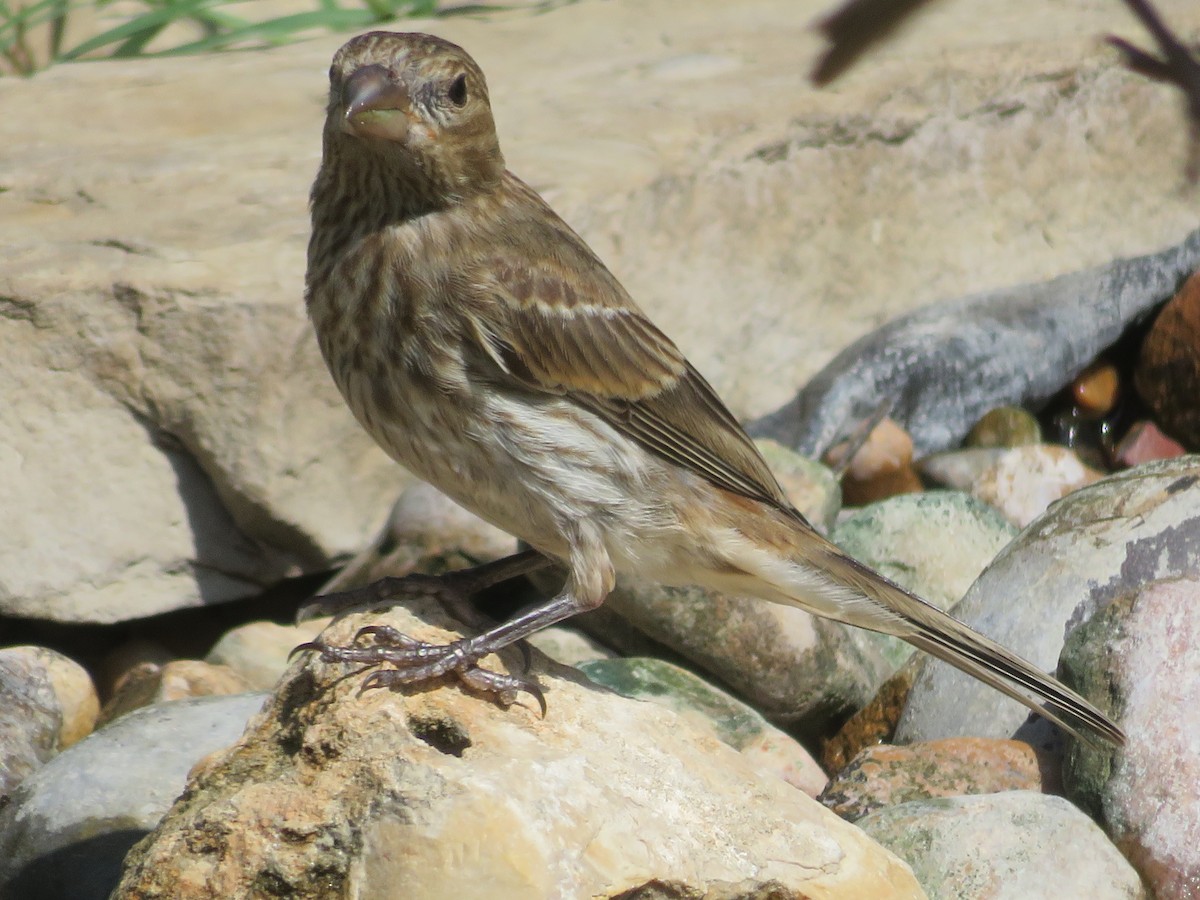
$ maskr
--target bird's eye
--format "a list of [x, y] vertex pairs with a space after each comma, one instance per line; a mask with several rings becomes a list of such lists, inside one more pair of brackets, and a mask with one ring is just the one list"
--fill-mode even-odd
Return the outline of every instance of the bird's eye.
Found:
[[451, 103], [458, 107], [462, 107], [467, 101], [467, 77], [465, 73], [461, 73], [451, 82], [447, 92], [447, 96]]

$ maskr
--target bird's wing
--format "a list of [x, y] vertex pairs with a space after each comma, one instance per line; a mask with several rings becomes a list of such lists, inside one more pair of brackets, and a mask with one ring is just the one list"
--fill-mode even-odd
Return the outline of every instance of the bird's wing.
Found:
[[551, 232], [534, 239], [495, 249], [471, 271], [472, 291], [479, 302], [474, 308], [475, 337], [489, 358], [524, 389], [567, 396], [656, 455], [699, 474], [720, 487], [795, 512], [754, 444], [714, 391], [667, 336], [649, 321], [605, 267], [561, 220], [538, 217]]

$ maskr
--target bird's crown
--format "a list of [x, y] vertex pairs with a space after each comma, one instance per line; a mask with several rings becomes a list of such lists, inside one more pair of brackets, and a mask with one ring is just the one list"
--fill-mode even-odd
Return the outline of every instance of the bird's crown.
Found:
[[326, 131], [327, 162], [336, 159], [341, 166], [357, 161], [389, 171], [388, 182], [412, 195], [448, 200], [496, 185], [504, 171], [484, 74], [469, 54], [458, 45], [429, 34], [374, 31], [351, 39], [335, 54], [330, 70], [330, 93]]

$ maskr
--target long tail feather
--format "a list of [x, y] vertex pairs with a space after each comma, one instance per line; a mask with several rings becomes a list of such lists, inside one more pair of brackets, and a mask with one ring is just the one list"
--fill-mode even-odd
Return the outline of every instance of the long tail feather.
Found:
[[843, 553], [834, 545], [824, 541], [818, 558], [808, 557], [835, 582], [860, 594], [872, 602], [868, 607], [859, 606], [846, 622], [897, 637], [946, 662], [1021, 703], [1091, 745], [1097, 738], [1118, 746], [1125, 744], [1125, 734], [1111, 719], [1083, 697], [1040, 669]]

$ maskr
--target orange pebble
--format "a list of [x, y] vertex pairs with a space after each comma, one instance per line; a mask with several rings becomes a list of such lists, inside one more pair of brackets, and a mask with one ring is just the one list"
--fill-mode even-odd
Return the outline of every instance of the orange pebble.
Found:
[[[852, 458], [843, 475], [842, 484], [844, 502], [848, 505], [858, 506], [898, 494], [918, 492], [924, 488], [913, 466], [913, 441], [903, 428], [887, 417], [878, 424]], [[845, 450], [844, 446], [830, 450], [826, 457], [828, 463], [836, 467], [843, 462]]]
[[1113, 408], [1119, 395], [1120, 379], [1117, 369], [1111, 363], [1097, 362], [1085, 369], [1073, 382], [1072, 393], [1075, 401], [1083, 411], [1094, 416], [1101, 416], [1106, 414]]

